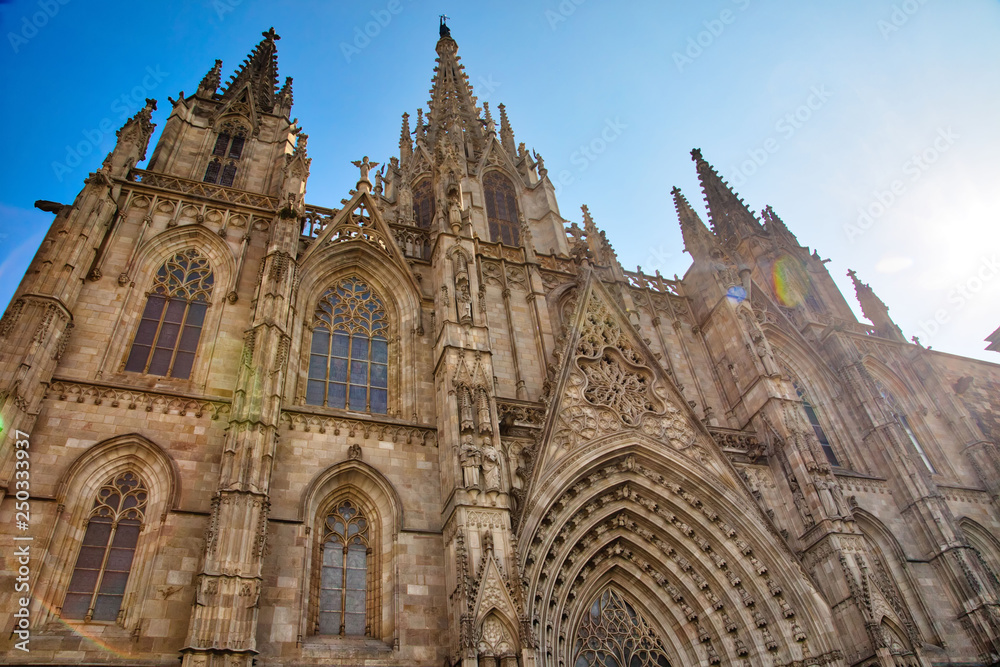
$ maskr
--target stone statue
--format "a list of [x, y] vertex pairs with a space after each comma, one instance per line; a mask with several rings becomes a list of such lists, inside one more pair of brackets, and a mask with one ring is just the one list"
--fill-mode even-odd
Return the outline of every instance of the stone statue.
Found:
[[479, 448], [474, 444], [472, 436], [464, 436], [460, 450], [460, 460], [463, 472], [463, 480], [465, 488], [473, 488], [478, 487], [480, 475], [480, 467], [482, 456]]
[[381, 163], [373, 162], [369, 162], [368, 156], [364, 156], [361, 161], [353, 161], [352, 164], [360, 169], [360, 181], [368, 181], [369, 170], [376, 167]]
[[491, 439], [485, 439], [482, 448], [482, 471], [485, 491], [496, 490], [501, 490], [501, 481], [500, 458], [499, 452], [492, 444]]

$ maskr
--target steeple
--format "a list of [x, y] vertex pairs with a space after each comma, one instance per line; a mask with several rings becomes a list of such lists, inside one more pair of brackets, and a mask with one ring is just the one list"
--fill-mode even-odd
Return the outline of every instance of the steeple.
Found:
[[400, 152], [399, 156], [401, 164], [405, 166], [412, 154], [412, 146], [411, 133], [409, 123], [409, 114], [404, 112], [402, 116], [402, 124], [399, 145]]
[[686, 251], [697, 261], [708, 259], [712, 248], [716, 245], [716, 239], [702, 221], [698, 215], [692, 208], [688, 201], [679, 188], [675, 187], [671, 190], [677, 212]]
[[693, 149], [691, 154], [696, 166], [708, 209], [713, 232], [725, 246], [735, 246], [742, 238], [761, 231], [761, 225], [744, 203], [730, 188], [727, 182], [723, 180], [712, 166], [703, 159], [700, 149]]
[[888, 308], [874, 292], [868, 284], [863, 283], [858, 279], [855, 271], [848, 270], [847, 275], [852, 279], [858, 300], [861, 306], [863, 314], [874, 325], [876, 335], [901, 342], [906, 342], [901, 330], [892, 320], [888, 314]]
[[200, 83], [197, 90], [197, 94], [209, 98], [213, 97], [221, 82], [221, 75], [222, 59], [216, 59], [214, 65], [205, 76]]
[[[272, 27], [269, 31], [262, 33], [263, 39], [251, 52], [237, 71], [233, 74], [222, 95], [223, 103], [233, 100], [254, 104], [258, 113], [271, 113], [274, 108], [278, 76], [276, 48], [276, 40], [280, 39]], [[245, 91], [246, 99], [242, 98]]]
[[514, 134], [507, 115], [505, 105], [501, 103], [497, 107], [500, 112], [501, 120], [500, 136], [501, 140], [501, 144], [512, 159], [516, 159], [517, 153], [514, 140]]
[[465, 149], [467, 143], [474, 153], [480, 151], [484, 142], [483, 130], [475, 98], [460, 58], [457, 54], [458, 46], [445, 22], [446, 17], [441, 17], [440, 38], [435, 49], [438, 55], [430, 92], [427, 135], [431, 146], [436, 146], [443, 136], [448, 138], [455, 147]]

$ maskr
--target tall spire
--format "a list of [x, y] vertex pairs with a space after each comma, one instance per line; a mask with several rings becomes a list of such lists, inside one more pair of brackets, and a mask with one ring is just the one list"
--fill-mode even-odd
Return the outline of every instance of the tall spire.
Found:
[[412, 154], [412, 143], [409, 122], [409, 114], [404, 112], [402, 116], [402, 124], [399, 142], [400, 155], [399, 156], [401, 164], [405, 165]]
[[247, 95], [246, 102], [254, 104], [259, 113], [271, 113], [274, 108], [278, 77], [276, 46], [275, 42], [280, 38], [272, 28], [262, 34], [263, 39], [251, 52], [237, 71], [233, 74], [222, 95], [222, 101], [240, 100], [245, 90]]
[[458, 148], [464, 148], [467, 141], [475, 151], [481, 150], [484, 141], [483, 130], [471, 85], [457, 54], [458, 46], [445, 22], [446, 17], [441, 16], [440, 37], [436, 47], [438, 56], [430, 91], [427, 134], [431, 146], [436, 145], [442, 136], [446, 136]]
[[905, 342], [905, 338], [899, 328], [892, 320], [888, 314], [888, 308], [881, 299], [877, 296], [869, 285], [861, 282], [857, 277], [856, 272], [848, 269], [847, 275], [852, 279], [858, 300], [864, 315], [874, 325], [876, 335], [885, 338]]
[[696, 166], [704, 194], [713, 231], [724, 245], [734, 246], [744, 237], [761, 231], [761, 226], [753, 214], [720, 176], [712, 166], [703, 159], [700, 149], [693, 149], [691, 154]]
[[698, 214], [693, 210], [688, 201], [679, 188], [675, 187], [671, 190], [677, 212], [686, 251], [697, 261], [709, 258], [711, 250], [716, 244], [716, 239], [702, 221]]
[[221, 80], [221, 74], [222, 60], [216, 59], [214, 65], [205, 76], [200, 83], [198, 87], [197, 93], [207, 97], [212, 97], [219, 87]]
[[506, 111], [505, 105], [501, 103], [497, 107], [500, 112], [501, 122], [500, 134], [501, 144], [506, 151], [510, 155], [512, 159], [516, 159], [517, 151], [515, 146], [514, 135]]

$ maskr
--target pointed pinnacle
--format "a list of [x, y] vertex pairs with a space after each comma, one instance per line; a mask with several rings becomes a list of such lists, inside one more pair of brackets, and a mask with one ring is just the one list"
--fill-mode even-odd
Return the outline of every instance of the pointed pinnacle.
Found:
[[210, 95], [214, 94], [217, 90], [221, 81], [221, 75], [222, 59], [216, 59], [214, 65], [205, 76], [200, 83], [198, 87], [198, 91]]

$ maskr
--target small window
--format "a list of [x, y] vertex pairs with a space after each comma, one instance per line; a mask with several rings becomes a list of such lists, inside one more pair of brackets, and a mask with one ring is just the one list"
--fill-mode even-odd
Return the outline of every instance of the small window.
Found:
[[235, 163], [231, 162], [223, 168], [220, 183], [222, 186], [232, 187], [235, 177], [237, 168]]
[[124, 367], [124, 371], [187, 379], [190, 375], [214, 281], [214, 277], [208, 261], [192, 248], [176, 255], [161, 266], [156, 276], [137, 329], [129, 355]]
[[520, 245], [519, 234], [520, 228], [514, 187], [510, 180], [498, 171], [491, 171], [485, 175], [483, 181], [490, 235], [492, 242], [499, 242], [505, 245], [514, 246]]
[[[233, 185], [237, 171], [237, 161], [241, 158], [245, 143], [245, 129], [234, 123], [228, 121], [218, 135], [212, 151], [213, 160], [208, 163], [203, 181], [228, 187]], [[224, 165], [218, 158], [229, 159], [228, 163]]]
[[429, 178], [425, 178], [418, 183], [413, 189], [413, 208], [416, 225], [424, 229], [430, 229], [435, 215], [435, 203], [432, 183]]
[[222, 164], [218, 159], [214, 159], [208, 164], [204, 178], [204, 182], [217, 183]]
[[121, 609], [148, 498], [148, 492], [142, 480], [131, 472], [124, 472], [105, 483], [99, 491], [88, 520], [82, 544], [61, 611], [63, 617], [88, 621], [115, 621]]

